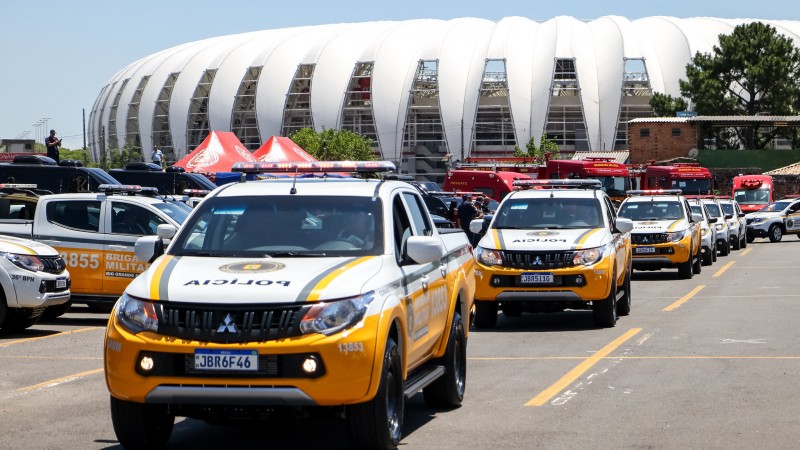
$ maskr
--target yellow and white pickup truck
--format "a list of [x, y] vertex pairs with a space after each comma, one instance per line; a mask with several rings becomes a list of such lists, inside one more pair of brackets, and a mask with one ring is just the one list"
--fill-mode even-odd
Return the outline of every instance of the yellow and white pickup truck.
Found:
[[[634, 227], [630, 220], [617, 217], [613, 204], [597, 180], [521, 180], [513, 183], [518, 188], [531, 188], [512, 192], [503, 199], [476, 250], [477, 268], [475, 325], [479, 328], [490, 328], [496, 325], [498, 308], [507, 316], [517, 316], [524, 312], [550, 312], [568, 309], [592, 309], [595, 325], [613, 328], [619, 315], [628, 315], [631, 307], [631, 249], [629, 232]], [[483, 225], [482, 219], [470, 222], [470, 231], [479, 232]]]
[[147, 263], [134, 258], [134, 243], [140, 236], [155, 235], [158, 224], [179, 226], [191, 210], [185, 203], [156, 195], [140, 195], [147, 190], [139, 186], [119, 185], [100, 185], [100, 193], [83, 193], [44, 195], [10, 195], [6, 197], [9, 203], [9, 214], [0, 214], [0, 233], [34, 240], [55, 248], [64, 260], [72, 278], [72, 295], [70, 302], [84, 302], [94, 309], [109, 310], [131, 280], [146, 269]]
[[619, 216], [632, 220], [634, 225], [631, 237], [633, 252], [633, 269], [638, 270], [659, 270], [663, 268], [678, 268], [680, 278], [688, 279], [701, 272], [702, 256], [702, 234], [701, 223], [704, 217], [700, 214], [693, 213], [687, 199], [677, 190], [658, 190], [628, 191], [629, 197], [620, 205]]
[[[465, 391], [468, 320], [474, 293], [474, 258], [466, 236], [459, 228], [448, 234], [436, 229], [416, 188], [404, 182], [373, 179], [307, 178], [303, 179], [276, 179], [225, 185], [211, 193], [197, 206], [177, 234], [174, 226], [160, 225], [157, 237], [142, 237], [136, 244], [136, 256], [143, 261], [154, 259], [151, 266], [128, 286], [111, 313], [105, 340], [105, 376], [111, 396], [111, 410], [115, 433], [123, 447], [161, 446], [169, 439], [175, 416], [202, 418], [255, 415], [280, 407], [327, 407], [346, 416], [353, 447], [394, 448], [400, 442], [405, 398], [422, 390], [427, 404], [451, 408], [460, 405]], [[391, 162], [321, 162], [296, 164], [242, 163], [233, 169], [245, 172], [375, 172], [395, 169]], [[163, 251], [163, 238], [172, 241]]]

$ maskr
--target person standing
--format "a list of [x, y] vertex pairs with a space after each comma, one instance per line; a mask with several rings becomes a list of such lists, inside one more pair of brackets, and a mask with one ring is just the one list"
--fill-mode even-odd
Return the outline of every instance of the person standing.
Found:
[[57, 162], [55, 163], [60, 163], [59, 148], [62, 141], [56, 137], [56, 130], [50, 130], [50, 135], [45, 139], [45, 143], [47, 151], [47, 156], [51, 158]]
[[458, 207], [458, 216], [460, 225], [462, 229], [466, 234], [471, 244], [474, 246], [477, 235], [476, 235], [470, 231], [470, 222], [474, 219], [479, 217], [480, 215], [478, 211], [473, 203], [471, 194], [466, 194], [462, 196], [462, 202]]
[[163, 152], [156, 146], [154, 146], [151, 155], [152, 162], [159, 165], [163, 167], [162, 160], [163, 162]]

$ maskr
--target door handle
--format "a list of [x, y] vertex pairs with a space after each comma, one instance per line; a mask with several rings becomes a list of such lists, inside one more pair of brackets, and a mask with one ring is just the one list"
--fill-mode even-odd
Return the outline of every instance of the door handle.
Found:
[[118, 250], [125, 250], [129, 248], [131, 246], [121, 245], [115, 245], [114, 244], [107, 246], [111, 249]]
[[61, 241], [55, 240], [41, 240], [39, 241], [50, 245], [56, 245], [61, 244]]
[[423, 289], [426, 290], [427, 290], [429, 284], [429, 280], [428, 276], [423, 276], [421, 279], [421, 284]]
[[447, 265], [445, 264], [441, 264], [440, 267], [440, 271], [443, 278], [446, 277], [447, 271]]

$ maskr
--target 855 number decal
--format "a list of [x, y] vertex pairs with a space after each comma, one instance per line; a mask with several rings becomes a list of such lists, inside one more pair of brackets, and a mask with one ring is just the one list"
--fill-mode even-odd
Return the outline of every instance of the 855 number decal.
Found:
[[82, 268], [97, 269], [100, 264], [100, 255], [94, 254], [71, 252], [66, 252], [61, 254], [67, 266], [73, 268]]

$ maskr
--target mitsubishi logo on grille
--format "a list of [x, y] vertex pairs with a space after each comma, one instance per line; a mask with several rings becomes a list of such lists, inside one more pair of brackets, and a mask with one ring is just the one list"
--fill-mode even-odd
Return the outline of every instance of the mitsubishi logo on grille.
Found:
[[643, 237], [642, 238], [642, 242], [645, 243], [649, 242], [647, 237], [645, 236]]
[[540, 257], [538, 256], [537, 255], [532, 263], [532, 265], [542, 265], [544, 264]]
[[218, 328], [217, 333], [229, 332], [234, 333], [238, 332], [236, 325], [231, 315], [232, 314], [227, 314]]

